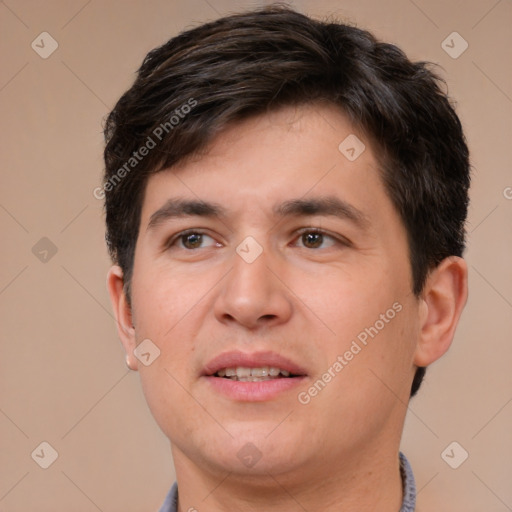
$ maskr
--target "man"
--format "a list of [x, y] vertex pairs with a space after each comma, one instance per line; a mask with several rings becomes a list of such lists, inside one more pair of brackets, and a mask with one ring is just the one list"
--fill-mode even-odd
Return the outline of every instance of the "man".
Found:
[[418, 389], [426, 367], [447, 352], [467, 296], [467, 266], [462, 258], [469, 183], [468, 151], [459, 121], [437, 79], [424, 63], [411, 63], [397, 47], [376, 41], [371, 34], [348, 25], [318, 22], [287, 8], [276, 6], [217, 20], [184, 33], [148, 54], [131, 89], [124, 94], [106, 121], [105, 178], [107, 241], [115, 264], [108, 274], [108, 286], [129, 368], [140, 371], [143, 389], [152, 413], [171, 444], [177, 479], [161, 510], [408, 511], [415, 509], [415, 487], [411, 469], [399, 446], [408, 400]]

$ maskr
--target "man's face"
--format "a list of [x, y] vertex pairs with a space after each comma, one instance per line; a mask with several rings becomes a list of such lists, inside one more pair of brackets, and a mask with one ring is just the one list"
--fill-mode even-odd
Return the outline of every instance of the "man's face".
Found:
[[[149, 338], [162, 353], [150, 366], [139, 365], [143, 387], [151, 412], [172, 443], [175, 460], [241, 474], [301, 472], [306, 475], [322, 469], [341, 467], [348, 456], [397, 448], [414, 370], [413, 358], [419, 331], [419, 301], [413, 296], [406, 230], [384, 189], [376, 157], [368, 140], [351, 126], [344, 115], [332, 107], [312, 105], [281, 110], [234, 125], [217, 137], [206, 155], [150, 177], [143, 204], [132, 282], [132, 310], [137, 343]], [[338, 150], [341, 141], [354, 133], [367, 148], [354, 160], [361, 148]]]

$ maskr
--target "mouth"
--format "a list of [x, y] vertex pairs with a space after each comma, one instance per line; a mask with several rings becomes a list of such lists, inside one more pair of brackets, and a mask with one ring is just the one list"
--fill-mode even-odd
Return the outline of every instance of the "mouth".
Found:
[[256, 382], [287, 378], [299, 377], [299, 375], [292, 374], [287, 370], [277, 367], [272, 367], [266, 366], [254, 368], [240, 366], [238, 367], [222, 368], [216, 372], [213, 376], [242, 382]]
[[221, 354], [210, 361], [203, 370], [202, 375], [209, 384], [211, 390], [220, 395], [239, 402], [266, 401], [276, 399], [284, 393], [293, 389], [301, 383], [307, 376], [306, 370], [284, 356], [271, 351], [248, 353], [236, 351]]

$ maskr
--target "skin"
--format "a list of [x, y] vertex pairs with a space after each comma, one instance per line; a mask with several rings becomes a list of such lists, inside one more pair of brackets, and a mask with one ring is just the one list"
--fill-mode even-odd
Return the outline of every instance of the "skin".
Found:
[[[171, 442], [179, 489], [179, 510], [220, 510], [398, 511], [402, 500], [398, 451], [411, 384], [417, 365], [427, 366], [447, 351], [467, 296], [467, 267], [462, 258], [449, 257], [431, 272], [420, 298], [413, 295], [406, 231], [382, 184], [376, 155], [365, 135], [357, 131], [336, 107], [315, 104], [285, 108], [229, 126], [215, 138], [207, 153], [152, 176], [147, 184], [135, 254], [131, 309], [124, 294], [122, 271], [115, 265], [109, 272], [108, 285], [129, 367], [139, 370], [145, 396], [156, 421]], [[278, 352], [305, 368], [307, 373], [300, 386], [263, 401], [234, 400], [213, 389], [201, 374], [206, 363], [226, 350]], [[299, 403], [298, 392], [308, 390], [350, 347], [357, 335], [377, 322], [396, 302], [403, 307], [308, 404]], [[363, 224], [333, 215], [276, 215], [275, 206], [294, 199], [315, 199], [334, 196], [360, 211], [365, 220]], [[185, 216], [168, 218], [148, 229], [150, 217], [171, 198], [206, 201], [221, 205], [226, 210], [221, 217]], [[138, 344], [147, 337], [162, 351], [150, 366], [143, 366], [132, 353]], [[352, 163], [337, 148], [349, 134], [354, 134], [367, 145], [365, 151]], [[234, 249], [249, 235], [264, 249], [253, 263], [246, 263]], [[186, 248], [179, 237], [171, 247], [167, 241], [188, 228], [206, 233], [197, 249]], [[243, 464], [236, 453], [251, 442], [262, 455], [252, 468]], [[302, 237], [301, 228], [324, 229], [329, 235], [312, 239]]]

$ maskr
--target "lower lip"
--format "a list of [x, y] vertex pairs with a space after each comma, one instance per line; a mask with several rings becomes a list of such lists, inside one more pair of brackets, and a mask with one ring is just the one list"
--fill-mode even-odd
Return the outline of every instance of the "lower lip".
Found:
[[246, 382], [211, 376], [206, 376], [205, 378], [214, 391], [226, 396], [231, 399], [239, 401], [251, 402], [266, 401], [276, 398], [280, 394], [298, 387], [306, 377], [281, 378], [255, 382]]

